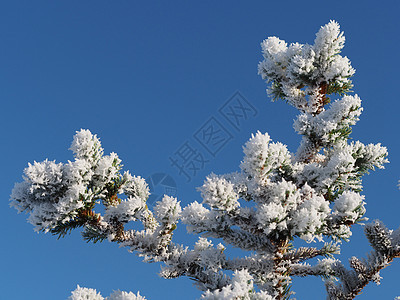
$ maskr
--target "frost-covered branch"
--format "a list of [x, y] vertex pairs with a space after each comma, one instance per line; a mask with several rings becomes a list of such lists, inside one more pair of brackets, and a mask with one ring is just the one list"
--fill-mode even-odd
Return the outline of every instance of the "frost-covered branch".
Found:
[[[105, 156], [99, 139], [88, 130], [77, 131], [70, 148], [74, 154], [74, 160], [63, 164], [47, 160], [30, 164], [24, 171], [23, 181], [15, 185], [11, 197], [11, 205], [19, 211], [29, 213], [28, 219], [37, 231], [49, 232], [62, 238], [74, 229], [82, 228], [83, 240], [94, 243], [106, 240], [117, 243], [140, 256], [147, 262], [163, 262], [161, 276], [168, 278], [186, 276], [194, 280], [197, 287], [204, 292], [202, 299], [288, 299], [292, 293], [291, 286], [293, 276], [319, 276], [327, 279], [327, 289], [330, 299], [352, 299], [371, 281], [379, 281], [379, 271], [400, 255], [400, 230], [389, 231], [379, 221], [365, 227], [366, 235], [374, 249], [366, 259], [351, 258], [350, 263], [352, 270], [347, 270], [335, 257], [339, 252], [339, 243], [350, 239], [352, 226], [365, 220], [365, 196], [361, 194], [363, 176], [376, 168], [382, 169], [387, 161], [387, 149], [379, 144], [364, 144], [359, 141], [349, 141], [352, 129], [362, 114], [362, 101], [358, 95], [349, 95], [352, 84], [350, 78], [355, 72], [348, 58], [340, 55], [345, 39], [337, 23], [332, 21], [318, 30], [313, 45], [295, 43], [289, 44], [275, 37], [271, 37], [262, 42], [264, 60], [259, 64], [259, 73], [269, 84], [268, 92], [275, 99], [281, 98], [300, 110], [293, 127], [303, 138], [296, 152], [292, 152], [282, 143], [273, 141], [267, 133], [256, 132], [243, 147], [244, 156], [239, 171], [224, 175], [209, 174], [200, 190], [203, 203], [194, 202], [183, 208], [177, 198], [165, 196], [151, 210], [145, 205], [150, 193], [145, 179], [122, 171], [122, 163], [115, 152]], [[180, 222], [184, 223], [189, 233], [199, 234], [199, 238], [193, 247], [176, 244], [172, 235]], [[105, 299], [93, 290], [78, 287], [73, 293], [71, 300], [84, 299]], [[229, 258], [230, 246], [250, 252], [242, 257]], [[298, 238], [308, 242], [317, 242], [315, 247], [295, 247]], [[140, 295], [126, 294], [123, 299], [143, 299]], [[213, 246], [212, 238], [222, 239], [227, 246], [220, 244]], [[123, 292], [116, 292], [106, 299], [120, 299]], [[335, 277], [342, 281], [336, 285], [331, 279]]]
[[334, 93], [342, 95], [348, 93], [352, 87], [352, 83], [349, 78], [356, 72], [351, 66], [349, 59], [339, 55], [344, 45], [345, 39], [343, 34], [340, 30], [338, 23], [332, 21], [321, 28], [317, 34], [313, 45], [293, 43], [288, 46], [286, 42], [276, 37], [270, 37], [261, 43], [264, 59], [259, 65], [259, 74], [271, 84], [267, 92], [275, 99], [282, 98], [298, 109], [306, 113], [317, 114], [324, 110], [323, 106], [329, 102], [327, 95]]
[[98, 293], [95, 289], [87, 288], [83, 288], [78, 285], [76, 289], [72, 291], [71, 296], [66, 300], [146, 300], [146, 298], [140, 295], [139, 292], [135, 294], [131, 292], [127, 292], [118, 290], [113, 292], [109, 297], [103, 298], [100, 293]]
[[306, 260], [311, 259], [318, 256], [331, 257], [335, 254], [339, 254], [340, 253], [340, 249], [338, 245], [337, 244], [329, 243], [325, 243], [325, 245], [320, 249], [313, 247], [301, 247], [297, 249], [291, 250], [286, 252], [283, 257], [284, 260], [288, 260], [292, 263], [302, 262]]
[[326, 284], [327, 291], [330, 299], [334, 300], [345, 299], [354, 299], [371, 280], [379, 285], [381, 278], [379, 274], [380, 270], [388, 266], [396, 257], [400, 257], [400, 228], [395, 231], [389, 230], [379, 221], [375, 221], [374, 223], [365, 225], [365, 233], [373, 249], [364, 260], [354, 257], [349, 260], [352, 270], [347, 270], [340, 262], [336, 262], [332, 267], [334, 275], [341, 280], [341, 284], [336, 284], [329, 280]]

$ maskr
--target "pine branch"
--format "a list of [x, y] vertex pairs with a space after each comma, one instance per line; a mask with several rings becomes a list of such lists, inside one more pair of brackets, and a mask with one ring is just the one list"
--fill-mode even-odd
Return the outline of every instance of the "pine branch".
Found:
[[108, 236], [109, 235], [104, 232], [102, 232], [99, 228], [95, 226], [87, 225], [82, 233], [83, 240], [87, 242], [87, 243], [92, 242], [95, 244], [98, 242], [102, 242], [107, 239]]
[[284, 254], [283, 259], [286, 260], [290, 261], [292, 263], [297, 263], [302, 262], [306, 260], [311, 259], [318, 256], [331, 257], [335, 254], [336, 254], [340, 253], [340, 249], [338, 245], [333, 243], [325, 243], [325, 245], [320, 249], [308, 247], [301, 247], [297, 249], [289, 251], [288, 252]]
[[59, 223], [54, 227], [50, 229], [50, 233], [57, 236], [57, 239], [64, 238], [66, 235], [71, 233], [72, 231], [73, 230], [80, 227], [83, 227], [85, 223], [86, 222], [80, 219], [77, 220], [73, 219], [73, 220], [63, 223]]
[[353, 85], [350, 79], [348, 82], [340, 83], [336, 81], [332, 81], [328, 83], [327, 89], [327, 93], [328, 95], [333, 94], [337, 94], [341, 96], [345, 95], [353, 91], [351, 90], [353, 86]]
[[367, 259], [359, 259], [353, 256], [350, 260], [350, 265], [353, 270], [347, 270], [341, 263], [337, 262], [333, 267], [334, 273], [336, 277], [340, 278], [341, 284], [336, 285], [332, 282], [327, 282], [326, 286], [328, 294], [330, 300], [346, 300], [353, 299], [360, 294], [363, 288], [371, 281], [379, 284], [380, 279], [379, 272], [386, 267], [396, 258], [400, 257], [400, 242], [398, 238], [398, 232], [389, 231], [381, 222], [377, 221], [375, 223], [366, 225], [365, 233], [371, 245], [374, 249], [369, 254]]
[[92, 210], [93, 206], [91, 203], [87, 208], [82, 208], [77, 211], [77, 216], [73, 218], [67, 222], [58, 222], [55, 227], [51, 228], [50, 231], [53, 235], [58, 235], [57, 239], [64, 238], [67, 234], [71, 234], [72, 230], [91, 224], [93, 225], [98, 224], [100, 218], [100, 214], [97, 214]]
[[298, 264], [294, 264], [290, 266], [290, 275], [293, 276], [303, 277], [310, 276], [318, 276], [324, 279], [328, 279], [333, 278], [335, 274], [334, 272], [330, 267], [326, 268], [321, 267], [321, 263], [314, 266], [311, 266], [306, 263], [300, 263]]

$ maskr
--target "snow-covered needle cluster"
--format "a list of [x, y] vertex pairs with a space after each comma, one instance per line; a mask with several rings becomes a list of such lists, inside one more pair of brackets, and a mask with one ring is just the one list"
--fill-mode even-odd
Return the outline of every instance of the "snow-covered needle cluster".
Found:
[[[274, 97], [283, 99], [301, 111], [294, 123], [294, 130], [303, 137], [297, 152], [291, 153], [283, 143], [272, 141], [267, 133], [256, 132], [244, 146], [244, 157], [237, 172], [224, 175], [210, 174], [200, 189], [203, 203], [194, 202], [183, 208], [176, 198], [166, 196], [151, 210], [145, 205], [150, 192], [145, 181], [127, 172], [121, 173], [121, 161], [115, 153], [104, 155], [99, 139], [87, 130], [77, 131], [71, 147], [75, 160], [64, 164], [49, 161], [31, 164], [25, 169], [24, 182], [16, 184], [11, 196], [11, 205], [30, 214], [29, 221], [39, 230], [63, 236], [71, 230], [81, 226], [84, 240], [94, 242], [106, 240], [118, 243], [137, 253], [149, 262], [164, 262], [160, 276], [167, 278], [187, 276], [195, 280], [197, 287], [203, 291], [202, 299], [285, 299], [290, 298], [292, 278], [296, 276], [320, 276], [325, 279], [329, 299], [352, 299], [371, 281], [380, 282], [379, 271], [400, 255], [400, 228], [396, 231], [389, 230], [379, 221], [365, 226], [365, 232], [373, 249], [366, 259], [350, 258], [351, 269], [347, 269], [333, 256], [339, 252], [341, 242], [350, 239], [352, 225], [365, 220], [365, 197], [361, 195], [363, 175], [376, 168], [382, 168], [387, 161], [387, 149], [379, 145], [348, 141], [352, 126], [356, 124], [362, 111], [361, 100], [357, 95], [349, 95], [352, 84], [350, 78], [355, 72], [347, 58], [340, 55], [345, 39], [337, 23], [332, 21], [318, 31], [313, 45], [295, 43], [289, 44], [275, 37], [271, 37], [262, 42], [263, 60], [259, 65], [259, 73], [269, 84], [268, 93]], [[173, 243], [172, 236], [179, 222], [184, 222], [189, 232], [201, 235], [193, 248]], [[70, 299], [104, 299], [96, 291], [77, 287]], [[249, 252], [248, 256], [228, 258], [229, 245]], [[144, 299], [139, 296], [117, 291], [107, 299]], [[314, 243], [314, 247], [295, 247], [294, 241], [298, 238]], [[139, 229], [126, 229], [127, 222], [139, 222]], [[104, 205], [106, 211], [102, 214], [95, 212], [96, 205]], [[213, 244], [212, 238], [222, 239], [226, 246]]]
[[72, 291], [71, 296], [66, 300], [146, 300], [146, 298], [140, 295], [139, 292], [136, 294], [129, 292], [120, 291], [118, 290], [113, 292], [110, 296], [105, 298], [101, 296], [102, 295], [95, 290], [96, 289], [87, 288], [83, 288], [78, 285], [76, 289]]
[[353, 87], [349, 78], [354, 75], [355, 71], [352, 67], [348, 58], [340, 56], [339, 54], [344, 46], [345, 38], [336, 22], [332, 21], [323, 27], [317, 34], [313, 45], [293, 43], [288, 46], [286, 42], [276, 37], [270, 37], [262, 42], [261, 46], [263, 51], [264, 59], [259, 65], [259, 74], [271, 84], [267, 91], [275, 99], [280, 98], [286, 100], [295, 107], [302, 111], [315, 114], [322, 110], [321, 103], [326, 100], [324, 95], [334, 93], [345, 94]]

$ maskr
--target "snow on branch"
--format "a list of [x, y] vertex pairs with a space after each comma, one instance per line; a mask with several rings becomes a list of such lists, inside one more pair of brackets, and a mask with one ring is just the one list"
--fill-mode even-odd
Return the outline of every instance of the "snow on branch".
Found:
[[[116, 153], [105, 155], [99, 139], [87, 129], [76, 132], [71, 147], [75, 159], [62, 164], [47, 160], [31, 164], [24, 170], [23, 181], [16, 184], [12, 192], [10, 205], [18, 210], [29, 214], [28, 220], [37, 231], [49, 232], [62, 238], [74, 229], [81, 228], [83, 239], [88, 242], [108, 241], [117, 243], [140, 256], [147, 262], [163, 262], [160, 275], [165, 278], [188, 277], [194, 280], [196, 286], [204, 292], [202, 299], [288, 299], [292, 294], [292, 277], [319, 276], [325, 279], [329, 299], [353, 299], [371, 281], [380, 282], [379, 271], [400, 255], [400, 230], [390, 231], [379, 221], [365, 226], [365, 233], [373, 249], [366, 259], [350, 258], [350, 271], [335, 257], [340, 251], [340, 242], [350, 240], [352, 226], [366, 220], [366, 196], [361, 194], [363, 176], [376, 168], [383, 169], [387, 159], [387, 149], [379, 144], [364, 144], [358, 141], [349, 141], [352, 127], [359, 119], [362, 112], [361, 99], [356, 95], [349, 95], [352, 84], [350, 78], [355, 72], [348, 58], [340, 55], [345, 39], [337, 22], [331, 21], [318, 31], [313, 45], [294, 43], [290, 45], [276, 37], [270, 37], [262, 42], [263, 61], [259, 64], [259, 73], [269, 84], [268, 92], [274, 99], [282, 98], [301, 111], [294, 123], [294, 128], [303, 138], [298, 150], [292, 153], [285, 144], [272, 140], [268, 134], [259, 132], [253, 134], [243, 148], [244, 156], [237, 172], [223, 175], [210, 174], [199, 189], [203, 202], [194, 202], [182, 208], [179, 200], [165, 195], [150, 211], [146, 203], [150, 191], [145, 180], [126, 171], [122, 172], [122, 162]], [[188, 232], [199, 235], [198, 241], [191, 247], [178, 244], [173, 241], [173, 234], [180, 222], [185, 224]], [[99, 300], [104, 298], [94, 290], [78, 287], [71, 295], [70, 300], [90, 299]], [[138, 294], [116, 291], [106, 299], [145, 299]], [[250, 252], [241, 257], [229, 258], [231, 246]], [[313, 243], [314, 247], [296, 247], [298, 239]], [[219, 243], [215, 246], [212, 239], [221, 239], [226, 245]], [[330, 98], [336, 95], [340, 98], [332, 102]]]
[[72, 291], [71, 296], [66, 300], [146, 300], [146, 298], [140, 295], [139, 292], [135, 294], [131, 292], [120, 291], [118, 290], [113, 292], [110, 296], [105, 298], [101, 296], [102, 295], [95, 290], [96, 289], [87, 288], [83, 288], [78, 285], [76, 289]]

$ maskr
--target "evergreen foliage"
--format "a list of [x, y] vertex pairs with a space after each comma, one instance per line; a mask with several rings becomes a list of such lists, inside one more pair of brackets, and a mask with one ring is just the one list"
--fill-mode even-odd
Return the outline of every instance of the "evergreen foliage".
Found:
[[[351, 226], [365, 220], [365, 197], [361, 195], [363, 175], [387, 163], [387, 150], [379, 144], [364, 144], [358, 141], [348, 142], [352, 127], [358, 121], [362, 111], [361, 100], [357, 95], [350, 95], [354, 72], [349, 59], [340, 55], [345, 39], [337, 22], [331, 21], [318, 31], [313, 45], [294, 43], [290, 45], [276, 37], [270, 37], [261, 43], [264, 59], [258, 66], [259, 73], [269, 84], [267, 92], [274, 99], [283, 99], [300, 111], [293, 128], [302, 136], [302, 141], [296, 153], [292, 153], [281, 143], [272, 141], [267, 133], [256, 132], [244, 146], [244, 157], [239, 172], [222, 175], [210, 174], [200, 189], [203, 203], [194, 202], [183, 208], [176, 198], [165, 196], [151, 211], [146, 204], [149, 194], [149, 189], [144, 179], [122, 171], [121, 161], [115, 153], [105, 156], [99, 139], [88, 130], [76, 132], [71, 148], [75, 160], [64, 164], [47, 161], [28, 165], [24, 172], [24, 181], [16, 184], [11, 196], [11, 206], [30, 214], [28, 221], [38, 230], [63, 237], [76, 228], [83, 228], [82, 234], [85, 241], [94, 243], [106, 240], [116, 242], [141, 256], [148, 262], [164, 262], [161, 275], [166, 278], [186, 276], [194, 280], [197, 287], [204, 292], [201, 299], [289, 299], [294, 293], [291, 288], [292, 277], [319, 276], [325, 279], [328, 299], [354, 299], [370, 281], [380, 282], [379, 271], [400, 255], [400, 228], [396, 231], [389, 230], [379, 221], [365, 226], [365, 233], [373, 249], [366, 258], [351, 257], [349, 270], [336, 258], [343, 240], [347, 241], [351, 235]], [[200, 236], [193, 249], [174, 243], [172, 237], [179, 222], [185, 223], [189, 232]], [[210, 238], [219, 238], [229, 245], [250, 251], [252, 255], [229, 259], [223, 244], [214, 245]], [[105, 299], [94, 290], [77, 287], [69, 299]], [[116, 291], [108, 299], [145, 299], [138, 294]], [[295, 240], [300, 238], [308, 242], [316, 241], [316, 247], [295, 247]], [[142, 229], [125, 229], [128, 222], [140, 222]], [[104, 214], [94, 212], [97, 205], [104, 205]], [[321, 258], [318, 262], [310, 259]]]

